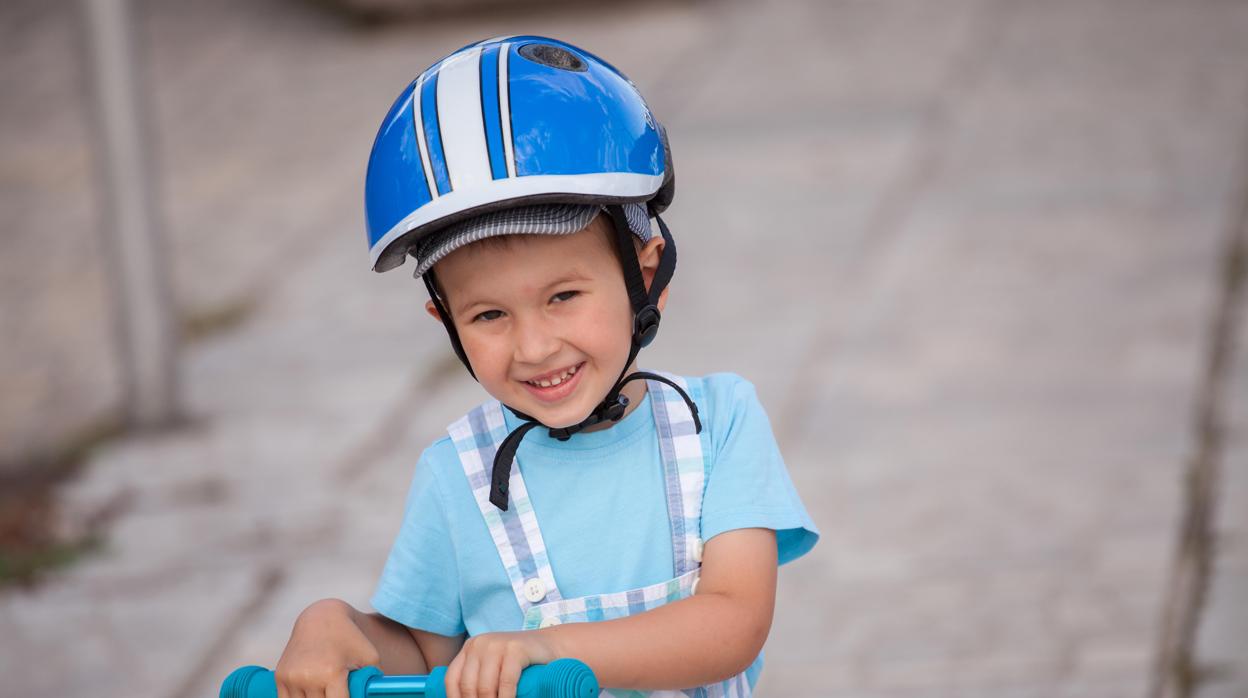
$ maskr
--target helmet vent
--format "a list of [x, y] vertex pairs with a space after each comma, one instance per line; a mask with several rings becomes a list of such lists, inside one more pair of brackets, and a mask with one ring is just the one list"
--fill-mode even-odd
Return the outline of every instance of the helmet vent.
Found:
[[527, 44], [519, 48], [520, 55], [536, 63], [563, 70], [582, 72], [587, 71], [587, 65], [583, 60], [571, 52], [563, 48], [547, 44]]

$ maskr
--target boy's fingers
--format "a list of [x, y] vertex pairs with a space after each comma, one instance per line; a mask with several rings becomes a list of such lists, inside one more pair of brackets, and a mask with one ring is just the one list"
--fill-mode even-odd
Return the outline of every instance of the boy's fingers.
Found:
[[477, 698], [497, 698], [499, 690], [499, 677], [502, 665], [501, 651], [495, 647], [489, 650], [487, 654], [481, 658], [478, 671], [479, 679], [477, 689]]
[[461, 698], [459, 687], [459, 677], [462, 671], [463, 663], [463, 655], [461, 651], [451, 662], [444, 677], [444, 690], [448, 698]]
[[460, 698], [478, 698], [477, 686], [479, 679], [479, 662], [475, 655], [471, 655], [464, 658], [463, 666], [457, 683], [459, 688]]
[[324, 698], [350, 698], [347, 679], [345, 678], [331, 682], [326, 688], [324, 694]]
[[526, 666], [525, 660], [518, 654], [509, 652], [503, 657], [499, 673], [498, 698], [515, 698], [520, 674]]

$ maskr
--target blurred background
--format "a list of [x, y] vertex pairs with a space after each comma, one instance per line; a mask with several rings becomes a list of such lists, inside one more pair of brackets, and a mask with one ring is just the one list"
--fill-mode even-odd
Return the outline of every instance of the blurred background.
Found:
[[1248, 3], [1231, 0], [687, 0], [675, 2], [544, 2], [536, 0], [5, 1], [0, 8], [0, 670], [7, 695], [210, 696], [233, 666], [276, 663], [296, 614], [314, 599], [334, 595], [365, 606], [395, 531], [418, 452], [482, 394], [452, 356], [441, 328], [423, 316], [424, 290], [405, 272], [368, 272], [362, 209], [363, 168], [380, 119], [400, 90], [431, 61], [471, 41], [513, 32], [555, 35], [601, 55], [632, 77], [670, 133], [679, 179], [669, 220], [682, 252], [663, 331], [643, 364], [689, 374], [733, 370], [756, 383], [795, 481], [824, 535], [813, 553], [785, 568], [759, 696], [1248, 697], [1248, 324], [1244, 321], [1248, 218]]

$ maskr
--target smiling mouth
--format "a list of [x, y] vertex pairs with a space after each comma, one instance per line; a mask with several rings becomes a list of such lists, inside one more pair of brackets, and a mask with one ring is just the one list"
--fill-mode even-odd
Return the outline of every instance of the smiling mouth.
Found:
[[571, 379], [583, 365], [583, 362], [556, 372], [544, 375], [538, 378], [522, 381], [530, 386], [537, 388], [548, 388], [557, 386]]

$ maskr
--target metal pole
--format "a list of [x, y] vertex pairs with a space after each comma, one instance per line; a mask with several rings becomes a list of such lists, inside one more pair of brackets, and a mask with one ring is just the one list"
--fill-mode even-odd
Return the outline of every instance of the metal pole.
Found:
[[97, 169], [103, 184], [105, 217], [103, 227], [116, 309], [116, 333], [120, 346], [125, 405], [131, 426], [146, 428], [167, 425], [177, 417], [176, 337], [172, 320], [172, 305], [162, 241], [157, 229], [145, 136], [146, 132], [132, 32], [133, 20], [127, 0], [81, 0], [87, 41], [88, 79], [94, 103], [99, 155]]

